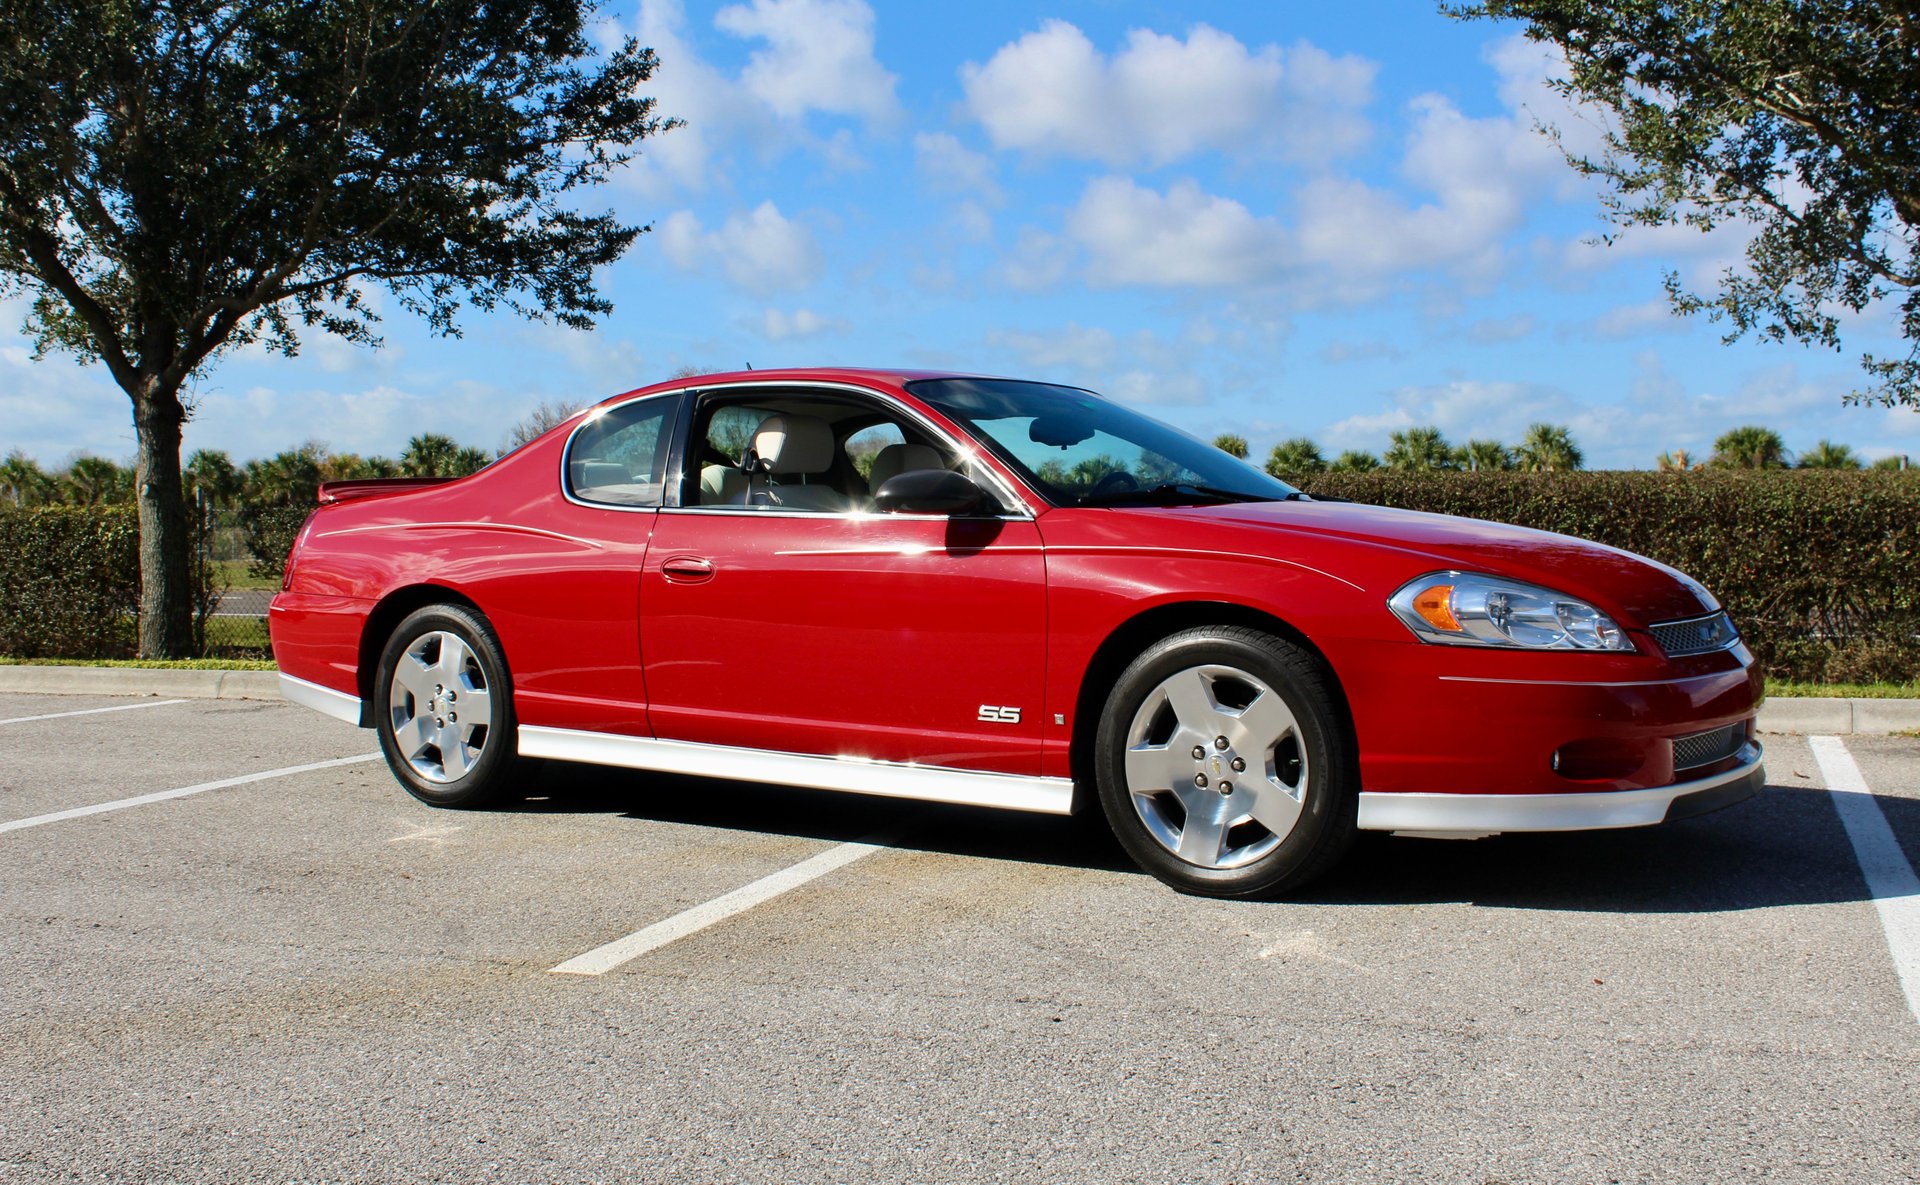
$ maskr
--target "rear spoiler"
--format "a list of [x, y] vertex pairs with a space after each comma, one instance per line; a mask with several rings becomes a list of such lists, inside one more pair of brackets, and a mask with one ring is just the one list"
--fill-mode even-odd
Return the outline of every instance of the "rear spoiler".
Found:
[[452, 477], [402, 477], [393, 478], [340, 480], [321, 482], [318, 488], [317, 501], [322, 505], [362, 498], [382, 496], [409, 492], [457, 480]]

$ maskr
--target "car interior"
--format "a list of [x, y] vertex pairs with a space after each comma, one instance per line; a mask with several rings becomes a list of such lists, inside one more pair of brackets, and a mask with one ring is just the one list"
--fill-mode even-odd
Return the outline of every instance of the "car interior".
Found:
[[785, 398], [754, 397], [749, 401], [709, 404], [694, 435], [702, 443], [698, 482], [689, 490], [688, 505], [843, 513], [872, 509], [872, 494], [888, 479], [915, 469], [955, 468], [955, 458], [915, 426], [867, 404], [813, 396]]

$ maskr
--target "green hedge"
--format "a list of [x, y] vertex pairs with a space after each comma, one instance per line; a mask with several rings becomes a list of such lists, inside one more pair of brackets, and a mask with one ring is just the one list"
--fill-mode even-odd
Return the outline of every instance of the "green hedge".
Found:
[[252, 576], [278, 578], [283, 574], [285, 562], [300, 531], [313, 508], [309, 506], [268, 505], [243, 507], [238, 514], [248, 556], [248, 570]]
[[1355, 501], [1512, 523], [1592, 539], [1660, 560], [1701, 581], [1725, 603], [1769, 677], [1820, 682], [1901, 682], [1920, 678], [1920, 473], [1807, 471], [1658, 473], [1629, 471], [1566, 473], [1329, 473], [1294, 479], [1306, 491]]
[[48, 657], [101, 658], [129, 656], [134, 652], [140, 584], [137, 513], [130, 507], [58, 508], [26, 510], [0, 509], [0, 654], [25, 658]]

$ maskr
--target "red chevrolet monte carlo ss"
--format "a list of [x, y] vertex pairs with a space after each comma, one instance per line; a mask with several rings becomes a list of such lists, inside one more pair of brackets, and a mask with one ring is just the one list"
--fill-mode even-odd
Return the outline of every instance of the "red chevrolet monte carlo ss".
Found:
[[1083, 390], [1032, 382], [930, 373], [795, 369], [682, 379], [608, 399], [464, 480], [330, 483], [293, 549], [270, 622], [285, 697], [375, 731], [395, 775], [413, 795], [436, 806], [474, 806], [514, 791], [516, 758], [535, 757], [1058, 814], [1095, 799], [1125, 849], [1155, 877], [1188, 892], [1241, 897], [1298, 887], [1337, 861], [1356, 829], [1461, 833], [1629, 827], [1700, 813], [1754, 794], [1764, 779], [1752, 726], [1762, 681], [1728, 617], [1702, 586], [1657, 562], [1577, 539], [1490, 523], [1316, 500], [1199, 441]]

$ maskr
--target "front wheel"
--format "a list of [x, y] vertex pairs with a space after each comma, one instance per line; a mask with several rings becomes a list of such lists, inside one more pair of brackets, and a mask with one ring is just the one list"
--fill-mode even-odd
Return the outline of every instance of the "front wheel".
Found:
[[1107, 701], [1096, 738], [1096, 783], [1103, 810], [1122, 847], [1148, 872], [1181, 891], [1220, 897], [1257, 897], [1299, 887], [1331, 867], [1352, 842], [1357, 804], [1356, 761], [1336, 685], [1321, 660], [1296, 645], [1254, 629], [1208, 626], [1176, 634], [1147, 649], [1121, 675]]
[[382, 654], [375, 678], [375, 722], [383, 753], [396, 778], [415, 798], [438, 807], [473, 807], [500, 799], [512, 780], [516, 743], [510, 684], [498, 639], [483, 615], [459, 605], [433, 605], [412, 613], [396, 628]]

